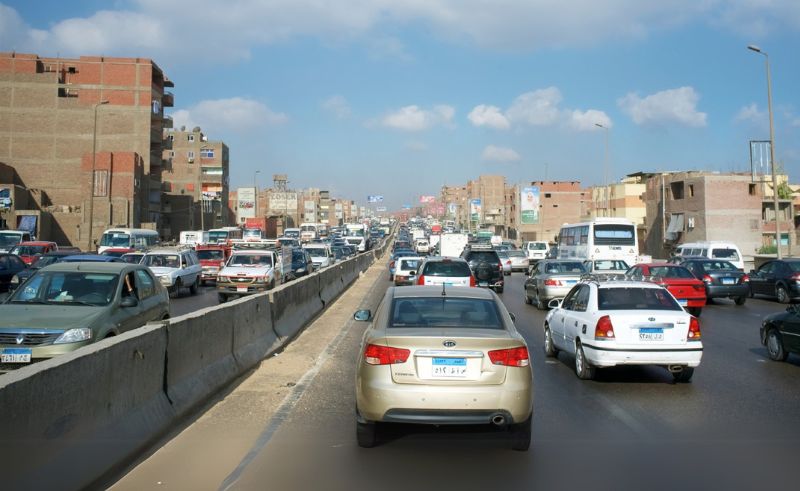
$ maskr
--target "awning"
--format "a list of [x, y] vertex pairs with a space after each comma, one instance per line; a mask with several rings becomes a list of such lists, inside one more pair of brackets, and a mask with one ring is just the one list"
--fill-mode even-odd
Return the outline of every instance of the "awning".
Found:
[[665, 239], [668, 240], [673, 241], [678, 239], [678, 235], [684, 230], [684, 214], [670, 214], [670, 221], [666, 231], [666, 235]]

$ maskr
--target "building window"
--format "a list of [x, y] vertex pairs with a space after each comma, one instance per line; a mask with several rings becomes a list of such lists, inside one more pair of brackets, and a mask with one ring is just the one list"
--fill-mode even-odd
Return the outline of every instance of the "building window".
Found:
[[749, 195], [754, 196], [756, 195], [756, 184], [752, 183], [748, 185], [748, 189]]
[[200, 157], [203, 158], [214, 158], [214, 149], [201, 149], [200, 152]]
[[551, 193], [545, 193], [544, 197], [547, 198], [551, 198]]
[[688, 191], [689, 197], [694, 197], [694, 185], [692, 184], [691, 183], [688, 187]]
[[169, 134], [168, 137], [169, 141], [174, 141], [174, 134]]
[[169, 154], [170, 158], [174, 158], [175, 157], [175, 153], [174, 151], [170, 151]]
[[155, 114], [160, 114], [161, 111], [160, 102], [156, 100], [155, 99], [152, 103], [152, 113]]
[[109, 174], [108, 170], [94, 170], [94, 197], [104, 197], [108, 196], [108, 180]]
[[187, 140], [190, 142], [194, 142], [195, 141], [195, 137], [194, 134], [190, 134], [187, 136]]
[[187, 151], [187, 158], [191, 164], [195, 157], [194, 151]]
[[672, 196], [673, 200], [680, 200], [684, 198], [684, 185], [683, 181], [676, 182], [670, 183], [670, 189]]

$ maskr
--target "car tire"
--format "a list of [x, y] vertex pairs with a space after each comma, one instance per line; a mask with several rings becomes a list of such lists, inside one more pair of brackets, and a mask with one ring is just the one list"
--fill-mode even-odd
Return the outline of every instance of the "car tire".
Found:
[[551, 331], [549, 327], [545, 327], [545, 333], [544, 350], [546, 357], [553, 358], [557, 357], [559, 351], [554, 345]]
[[225, 303], [229, 300], [228, 299], [227, 295], [222, 294], [218, 294], [218, 302], [221, 304]]
[[504, 290], [504, 287], [500, 286], [502, 287], [498, 287], [494, 290], [497, 292], [495, 293], [502, 294]]
[[173, 290], [176, 296], [180, 295], [180, 291], [183, 286], [181, 279], [182, 278], [177, 278], [174, 285], [174, 290]]
[[777, 285], [776, 288], [776, 296], [779, 303], [786, 304], [790, 302], [790, 297], [786, 288], [784, 285]]
[[590, 380], [594, 379], [596, 372], [595, 367], [591, 366], [586, 359], [584, 351], [580, 342], [577, 342], [577, 347], [575, 357], [575, 372], [579, 379], [584, 380]]
[[509, 425], [509, 431], [512, 441], [512, 449], [516, 451], [528, 451], [531, 443], [532, 423], [532, 413], [525, 422]]
[[674, 382], [679, 383], [688, 383], [691, 381], [694, 371], [694, 367], [685, 367], [679, 372], [672, 372]]
[[750, 298], [754, 298], [754, 294], [755, 295], [752, 288], [752, 285], [751, 285], [748, 290], [748, 295]]
[[196, 278], [195, 280], [189, 288], [191, 296], [192, 295], [196, 295], [198, 292], [198, 284], [199, 278]]
[[527, 293], [527, 290], [524, 294], [524, 303], [528, 305], [532, 305], [532, 301], [530, 297]]
[[377, 423], [371, 422], [363, 423], [356, 421], [356, 437], [358, 446], [364, 448], [371, 448], [375, 446], [377, 442]]
[[788, 358], [788, 353], [784, 348], [780, 334], [776, 328], [772, 328], [767, 332], [766, 339], [766, 345], [769, 358], [774, 361], [784, 361]]
[[746, 300], [746, 296], [740, 296], [734, 298], [734, 301], [737, 306], [741, 306], [745, 304]]
[[536, 291], [535, 304], [535, 305], [538, 310], [546, 310], [547, 307], [541, 300], [538, 290]]
[[698, 318], [700, 317], [702, 312], [702, 308], [700, 307], [689, 307], [687, 309], [691, 315]]

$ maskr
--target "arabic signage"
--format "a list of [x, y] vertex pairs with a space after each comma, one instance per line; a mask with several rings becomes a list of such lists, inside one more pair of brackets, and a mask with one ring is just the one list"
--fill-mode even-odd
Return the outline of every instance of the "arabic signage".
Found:
[[420, 196], [419, 201], [421, 203], [434, 203], [436, 200], [435, 196], [429, 195], [422, 195], [424, 196]]
[[481, 214], [482, 208], [482, 203], [480, 198], [475, 198], [470, 200], [470, 211], [471, 221], [476, 221], [474, 222], [480, 221]]
[[534, 186], [532, 187], [523, 187], [520, 196], [520, 224], [535, 224], [539, 223], [540, 203], [540, 191], [539, 187]]
[[255, 212], [256, 188], [250, 187], [245, 188], [238, 188], [237, 193], [237, 215], [240, 223], [242, 218], [255, 218]]

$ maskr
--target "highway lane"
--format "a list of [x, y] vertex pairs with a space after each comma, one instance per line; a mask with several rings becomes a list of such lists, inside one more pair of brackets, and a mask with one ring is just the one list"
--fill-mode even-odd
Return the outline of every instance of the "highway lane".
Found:
[[[512, 452], [503, 433], [491, 428], [454, 427], [442, 428], [402, 426], [384, 428], [381, 446], [366, 450], [356, 446], [353, 421], [354, 363], [363, 326], [350, 330], [287, 412], [270, 421], [267, 438], [251, 449], [252, 455], [238, 470], [228, 469], [224, 482], [208, 483], [208, 489], [347, 489], [373, 487], [388, 489], [465, 489], [543, 485], [565, 487], [590, 486], [594, 489], [672, 488], [679, 486], [694, 489], [725, 486], [734, 489], [752, 489], [768, 482], [776, 486], [789, 484], [795, 459], [800, 455], [800, 357], [791, 356], [788, 363], [771, 363], [757, 340], [761, 316], [784, 308], [772, 300], [750, 300], [742, 308], [725, 301], [708, 307], [702, 317], [705, 354], [691, 384], [674, 384], [666, 370], [652, 367], [627, 367], [602, 371], [597, 381], [579, 381], [572, 371], [572, 359], [562, 354], [554, 361], [542, 356], [542, 312], [522, 303], [522, 274], [513, 274], [501, 298], [517, 317], [517, 324], [532, 349], [535, 386], [534, 442], [530, 453]], [[376, 289], [390, 286], [384, 274]], [[180, 457], [192, 461], [192, 451]]]
[[179, 293], [171, 295], [170, 300], [170, 316], [175, 317], [196, 311], [211, 306], [218, 305], [218, 300], [215, 287], [213, 283], [209, 285], [199, 287], [197, 295], [191, 295], [187, 289], [182, 289]]

